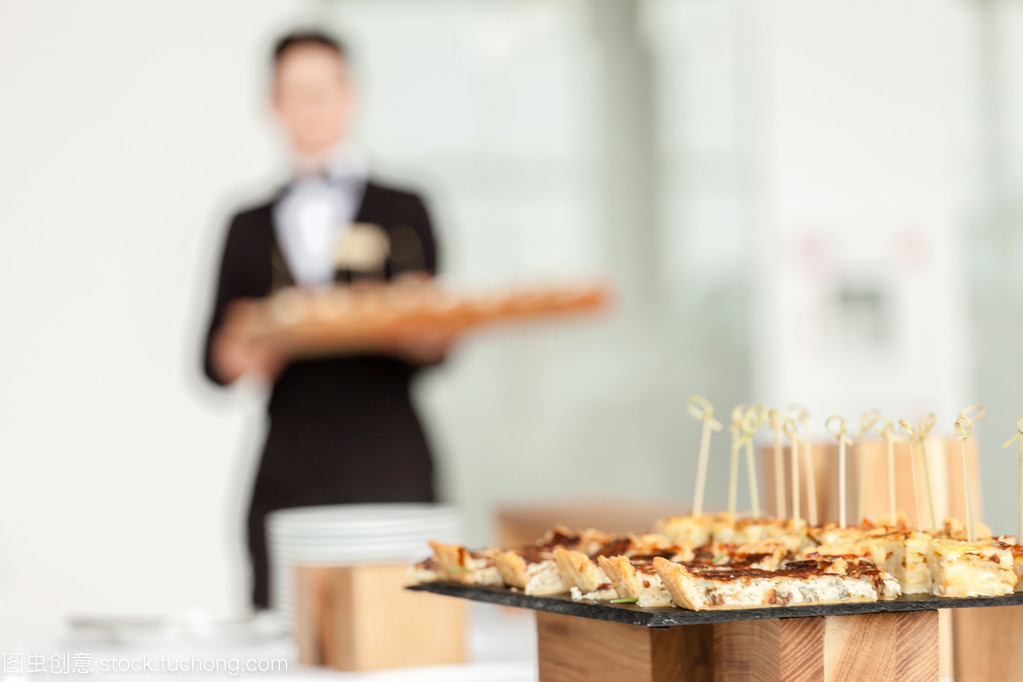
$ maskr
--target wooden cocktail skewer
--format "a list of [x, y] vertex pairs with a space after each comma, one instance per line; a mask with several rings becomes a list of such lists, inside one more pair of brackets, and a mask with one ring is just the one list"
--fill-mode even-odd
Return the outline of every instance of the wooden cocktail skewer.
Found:
[[894, 526], [896, 523], [896, 498], [895, 475], [894, 445], [896, 438], [891, 419], [886, 417], [881, 417], [878, 422], [882, 426], [875, 431], [886, 440], [887, 452], [888, 483], [889, 503], [889, 523]]
[[[839, 525], [843, 528], [847, 527], [846, 479], [846, 445], [853, 443], [846, 435], [847, 425], [846, 420], [837, 415], [832, 415], [825, 421], [825, 426], [831, 434], [837, 438], [839, 445], [839, 517]], [[837, 423], [837, 428], [832, 429], [832, 422]]]
[[753, 439], [757, 431], [766, 419], [766, 412], [762, 406], [754, 405], [747, 410], [742, 422], [743, 440], [746, 447], [748, 476], [750, 491], [750, 496], [753, 518], [759, 518], [761, 514], [758, 490], [758, 481], [753, 444]]
[[813, 460], [813, 450], [809, 427], [809, 414], [805, 407], [794, 405], [789, 408], [795, 411], [797, 420], [801, 425], [804, 435], [802, 456], [804, 460], [804, 466], [807, 484], [808, 508], [808, 521], [811, 526], [817, 526], [818, 518], [815, 472]]
[[1021, 416], [1017, 423], [1017, 427], [1018, 433], [1004, 444], [1002, 448], [1010, 446], [1014, 441], [1019, 441], [1019, 464], [1018, 475], [1019, 479], [1018, 500], [1018, 511], [1019, 519], [1018, 524], [1017, 544], [1023, 544], [1023, 416]]
[[799, 436], [795, 422], [790, 418], [786, 417], [782, 427], [785, 434], [790, 440], [791, 457], [790, 461], [792, 500], [792, 512], [791, 516], [794, 521], [802, 518], [800, 499], [799, 450]]
[[915, 463], [914, 447], [917, 439], [917, 433], [915, 428], [907, 420], [900, 420], [899, 424], [906, 436], [909, 446], [909, 450], [911, 465], [911, 472], [913, 483], [914, 498], [917, 517], [917, 531], [922, 530], [922, 516], [920, 510]]
[[856, 437], [858, 444], [858, 491], [857, 520], [861, 523], [865, 518], [865, 490], [866, 472], [865, 461], [864, 442], [866, 435], [872, 431], [874, 426], [881, 417], [879, 410], [873, 409], [863, 415], [861, 419], [861, 428]]
[[923, 473], [928, 501], [929, 511], [932, 530], [937, 528], [933, 491], [931, 481], [925, 441], [929, 433], [936, 423], [936, 417], [932, 412], [922, 419], [917, 430], [917, 435], [923, 466]]
[[729, 502], [729, 514], [731, 518], [735, 518], [737, 506], [739, 451], [741, 447], [741, 431], [742, 419], [748, 406], [745, 403], [734, 408], [731, 415], [730, 431], [732, 438], [730, 457]]
[[701, 439], [692, 513], [692, 517], [698, 517], [702, 515], [702, 508], [705, 486], [711, 435], [711, 431], [718, 431], [722, 430], [722, 424], [713, 417], [713, 408], [706, 399], [698, 395], [692, 395], [687, 402], [687, 410], [693, 416], [702, 421]]
[[[973, 431], [975, 425], [986, 413], [984, 406], [974, 404], [961, 411], [954, 425], [955, 429], [961, 440], [961, 447], [967, 521], [967, 537], [969, 542], [974, 542], [974, 534], [972, 500], [970, 485], [969, 470], [967, 459], [966, 443]], [[972, 417], [969, 413], [976, 413]]]
[[782, 438], [785, 418], [784, 414], [772, 408], [768, 413], [769, 424], [774, 434], [774, 470], [775, 492], [775, 516], [780, 519], [785, 518], [785, 491], [783, 445]]

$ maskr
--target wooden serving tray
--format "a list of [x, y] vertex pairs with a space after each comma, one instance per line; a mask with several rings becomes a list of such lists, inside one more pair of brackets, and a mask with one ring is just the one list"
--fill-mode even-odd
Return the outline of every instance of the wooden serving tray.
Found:
[[1023, 593], [994, 597], [945, 598], [928, 595], [904, 595], [893, 601], [857, 602], [830, 604], [696, 611], [671, 607], [643, 608], [635, 605], [572, 599], [567, 593], [547, 596], [531, 596], [505, 588], [461, 585], [457, 583], [432, 582], [409, 586], [407, 589], [545, 612], [654, 628], [768, 619], [907, 612], [945, 609], [1023, 605]]
[[271, 345], [294, 357], [325, 355], [361, 350], [400, 337], [441, 335], [452, 338], [482, 326], [557, 317], [603, 310], [609, 302], [609, 287], [598, 284], [520, 288], [489, 294], [456, 293], [430, 283], [404, 283], [397, 284], [344, 286], [313, 293], [291, 288], [261, 300], [244, 302], [233, 310], [237, 327], [246, 342]]

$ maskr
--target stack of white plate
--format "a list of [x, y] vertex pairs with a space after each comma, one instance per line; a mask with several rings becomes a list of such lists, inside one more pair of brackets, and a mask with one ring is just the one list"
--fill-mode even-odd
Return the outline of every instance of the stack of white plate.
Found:
[[307, 507], [279, 510], [270, 514], [267, 519], [267, 533], [270, 570], [270, 605], [287, 620], [291, 619], [293, 568], [298, 565], [346, 565], [415, 562], [431, 554], [427, 541], [433, 539], [449, 543], [462, 541], [461, 516], [454, 507], [433, 504], [395, 503]]

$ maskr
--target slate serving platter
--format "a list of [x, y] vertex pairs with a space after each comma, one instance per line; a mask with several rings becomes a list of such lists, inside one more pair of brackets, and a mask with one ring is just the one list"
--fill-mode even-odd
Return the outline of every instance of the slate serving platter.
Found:
[[834, 604], [703, 611], [694, 611], [672, 607], [642, 608], [632, 604], [613, 604], [606, 602], [572, 600], [568, 593], [546, 596], [530, 596], [501, 587], [470, 586], [443, 582], [433, 582], [409, 586], [406, 589], [534, 610], [655, 628], [747, 620], [930, 610], [952, 608], [966, 608], [1023, 605], [1023, 593], [994, 597], [945, 598], [928, 595], [904, 595], [895, 600], [863, 603], [854, 602]]

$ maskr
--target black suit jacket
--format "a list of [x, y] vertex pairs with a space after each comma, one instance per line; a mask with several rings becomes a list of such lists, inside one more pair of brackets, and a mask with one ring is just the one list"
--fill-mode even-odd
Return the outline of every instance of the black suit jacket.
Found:
[[[391, 356], [367, 354], [291, 362], [276, 380], [268, 406], [270, 427], [255, 487], [252, 509], [267, 510], [284, 507], [353, 502], [432, 501], [433, 495], [431, 454], [409, 395], [410, 382], [418, 367]], [[210, 347], [228, 305], [235, 299], [266, 297], [278, 283], [280, 260], [274, 231], [273, 210], [277, 199], [237, 214], [231, 221], [223, 251], [215, 299], [206, 339], [204, 361], [206, 374], [219, 384], [210, 364]], [[437, 247], [428, 213], [419, 196], [369, 181], [354, 221], [381, 226], [394, 242], [406, 245], [390, 256], [383, 274], [387, 278], [411, 270], [437, 271]], [[338, 280], [351, 280], [352, 273], [340, 272]]]

